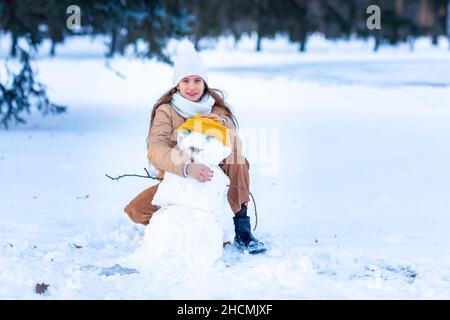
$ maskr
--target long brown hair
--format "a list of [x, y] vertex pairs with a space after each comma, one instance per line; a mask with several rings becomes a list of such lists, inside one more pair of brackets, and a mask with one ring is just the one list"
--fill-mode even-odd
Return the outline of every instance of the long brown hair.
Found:
[[[224, 95], [222, 91], [218, 89], [209, 88], [205, 81], [205, 88], [202, 97], [206, 95], [206, 94], [210, 94], [214, 99], [215, 103], [213, 107], [217, 107], [221, 108], [226, 111], [224, 115], [229, 117], [232, 121], [237, 130], [239, 127], [238, 122], [236, 118], [230, 108], [226, 104], [224, 100]], [[157, 109], [160, 105], [170, 103], [172, 99], [172, 97], [177, 91], [176, 86], [162, 95], [155, 104], [152, 111], [151, 115], [151, 119], [150, 126], [152, 125]]]

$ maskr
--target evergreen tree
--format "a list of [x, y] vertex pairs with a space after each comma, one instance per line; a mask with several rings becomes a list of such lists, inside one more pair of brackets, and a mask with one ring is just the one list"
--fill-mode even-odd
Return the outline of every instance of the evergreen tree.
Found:
[[255, 27], [257, 36], [256, 51], [261, 51], [262, 48], [261, 43], [263, 38], [267, 37], [269, 38], [275, 36], [276, 32], [277, 18], [277, 5], [278, 1], [274, 0], [253, 0], [254, 9], [249, 12], [254, 16]]
[[22, 67], [19, 73], [13, 76], [10, 86], [6, 83], [4, 84], [0, 83], [0, 126], [8, 130], [9, 123], [13, 121], [17, 124], [26, 122], [21, 116], [22, 112], [31, 113], [31, 109], [35, 108], [44, 115], [52, 114], [53, 113], [58, 114], [66, 111], [66, 107], [57, 105], [50, 102], [47, 96], [44, 86], [35, 80], [34, 72], [30, 64], [30, 59], [28, 53], [19, 48], [20, 56]]
[[206, 36], [209, 36], [217, 32], [218, 26], [220, 25], [220, 21], [218, 18], [218, 12], [219, 6], [217, 6], [218, 2], [217, 0], [213, 0], [206, 2], [199, 0], [190, 0], [185, 3], [188, 12], [192, 15], [193, 19], [191, 23], [192, 31], [192, 40], [196, 49], [199, 50], [198, 44], [201, 39]]
[[299, 43], [299, 50], [302, 52], [306, 51], [307, 38], [310, 33], [319, 29], [319, 22], [322, 14], [321, 9], [320, 2], [315, 1], [297, 0], [288, 0], [282, 3], [278, 1], [276, 10], [280, 23], [277, 24], [277, 28], [287, 34], [290, 41]]
[[254, 24], [255, 25], [252, 15], [252, 5], [253, 1], [230, 0], [225, 2], [224, 1], [225, 6], [223, 10], [225, 13], [225, 32], [229, 32], [233, 36], [236, 46], [239, 41], [244, 34], [251, 34], [254, 29], [255, 29]]
[[11, 33], [12, 42], [10, 52], [11, 56], [15, 57], [17, 54], [17, 45], [20, 38], [26, 38], [29, 44], [36, 48], [38, 44], [40, 44], [44, 36], [43, 32], [38, 28], [45, 18], [45, 13], [42, 7], [34, 5], [37, 4], [32, 0], [9, 0], [0, 2], [0, 28], [6, 32]]
[[[135, 47], [136, 53], [150, 57], [155, 57], [159, 60], [170, 62], [164, 51], [167, 41], [172, 38], [178, 38], [190, 33], [190, 29], [189, 22], [191, 18], [181, 0], [155, 0], [151, 1], [139, 0], [102, 0], [93, 2], [86, 1], [80, 6], [83, 14], [85, 23], [84, 28], [87, 34], [96, 35], [109, 35], [108, 51], [107, 56], [112, 56], [116, 53], [123, 54], [126, 46], [131, 45]], [[146, 52], [137, 52], [137, 44], [140, 40], [147, 44], [147, 48]]]
[[56, 52], [56, 46], [59, 44], [64, 42], [65, 37], [70, 36], [72, 32], [66, 27], [67, 15], [66, 11], [68, 7], [72, 4], [72, 0], [40, 0], [41, 4], [40, 5], [44, 8], [45, 16], [45, 21], [44, 21], [46, 28], [45, 37], [51, 40], [50, 56], [55, 56]]
[[139, 28], [136, 33], [144, 42], [148, 44], [148, 50], [144, 53], [148, 58], [155, 57], [159, 60], [167, 63], [171, 63], [170, 59], [167, 55], [164, 50], [169, 39], [174, 38], [179, 38], [191, 34], [191, 27], [192, 17], [189, 13], [182, 0], [160, 0], [150, 2], [144, 1], [145, 5], [145, 11], [146, 15], [144, 19], [138, 24]]

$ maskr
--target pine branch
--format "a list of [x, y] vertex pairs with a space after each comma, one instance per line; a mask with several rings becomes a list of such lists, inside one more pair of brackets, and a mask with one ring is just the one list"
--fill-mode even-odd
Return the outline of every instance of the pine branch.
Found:
[[15, 124], [26, 123], [24, 118], [20, 114], [25, 112], [30, 115], [32, 107], [36, 109], [44, 115], [53, 114], [59, 114], [66, 111], [66, 107], [52, 103], [47, 96], [45, 86], [35, 79], [35, 75], [30, 63], [30, 56], [26, 51], [18, 47], [20, 54], [20, 61], [22, 67], [18, 74], [11, 74], [7, 66], [7, 73], [11, 79], [10, 83], [0, 84], [0, 127], [7, 129], [12, 120]]

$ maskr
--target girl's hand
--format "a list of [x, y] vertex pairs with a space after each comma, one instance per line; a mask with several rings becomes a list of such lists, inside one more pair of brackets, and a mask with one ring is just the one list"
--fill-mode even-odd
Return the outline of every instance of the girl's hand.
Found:
[[212, 113], [206, 113], [201, 116], [206, 117], [212, 118], [216, 120], [222, 122], [220, 123], [224, 123], [224, 119], [216, 114]]
[[214, 173], [210, 168], [203, 164], [190, 162], [187, 166], [186, 170], [188, 175], [200, 182], [203, 182], [210, 181], [213, 176]]

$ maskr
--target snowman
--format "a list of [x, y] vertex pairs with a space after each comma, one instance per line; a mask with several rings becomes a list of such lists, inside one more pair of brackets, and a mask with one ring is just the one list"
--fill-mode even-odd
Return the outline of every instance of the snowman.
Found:
[[230, 138], [226, 127], [214, 119], [197, 115], [189, 119], [178, 128], [177, 140], [178, 148], [190, 156], [193, 161], [207, 165], [214, 173], [212, 180], [205, 182], [200, 182], [189, 176], [182, 177], [167, 171], [152, 201], [153, 205], [161, 207], [153, 215], [145, 230], [144, 241], [140, 251], [145, 260], [159, 266], [172, 267], [178, 267], [200, 270], [213, 267], [216, 261], [221, 258], [223, 251], [224, 236], [233, 229], [229, 224], [231, 211], [228, 204], [227, 195], [229, 179], [219, 166], [220, 162], [231, 154]]

